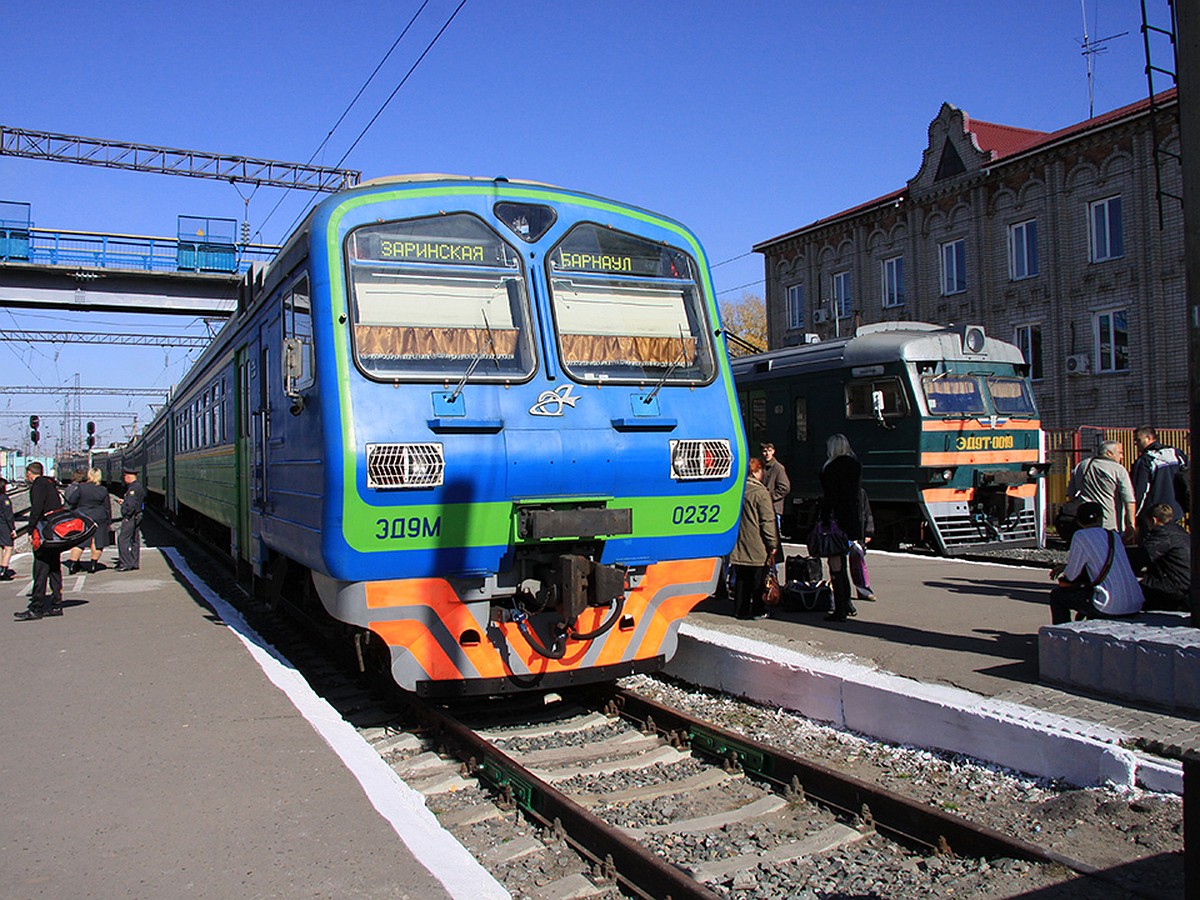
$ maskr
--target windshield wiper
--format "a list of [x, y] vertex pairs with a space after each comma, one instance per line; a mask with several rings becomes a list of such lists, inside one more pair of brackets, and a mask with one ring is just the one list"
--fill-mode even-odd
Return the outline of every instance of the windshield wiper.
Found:
[[500, 362], [495, 347], [493, 335], [485, 312], [481, 311], [487, 337], [486, 346], [477, 353], [448, 399], [449, 403], [454, 404], [468, 380], [489, 350], [498, 370], [500, 369]]
[[649, 394], [642, 398], [644, 404], [650, 404], [673, 373], [681, 366], [687, 355], [687, 347], [684, 338], [681, 325], [680, 327], [680, 334], [681, 350], [679, 356], [673, 361], [664, 374]]

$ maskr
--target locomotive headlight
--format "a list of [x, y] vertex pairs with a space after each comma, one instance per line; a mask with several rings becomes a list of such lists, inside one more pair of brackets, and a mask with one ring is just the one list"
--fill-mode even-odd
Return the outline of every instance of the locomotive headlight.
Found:
[[941, 470], [931, 469], [924, 471], [924, 478], [927, 483], [948, 483], [952, 481], [955, 475], [955, 470], [952, 466]]
[[442, 444], [366, 444], [367, 470], [367, 486], [375, 489], [435, 487], [443, 483], [445, 465]]
[[948, 468], [944, 470], [941, 474], [942, 480], [946, 482], [950, 482], [953, 478], [954, 472], [953, 470]]
[[729, 476], [732, 469], [732, 453], [729, 441], [716, 439], [707, 440], [670, 440], [671, 468], [671, 477], [675, 480], [721, 479]]

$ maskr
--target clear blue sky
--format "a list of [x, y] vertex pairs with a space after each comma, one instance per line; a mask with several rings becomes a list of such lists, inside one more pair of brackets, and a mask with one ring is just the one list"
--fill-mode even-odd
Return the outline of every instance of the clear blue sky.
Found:
[[[1050, 131], [1087, 118], [1088, 98], [1080, 0], [1012, 0], [990, 4], [955, 2], [801, 2], [469, 0], [344, 164], [369, 176], [431, 171], [537, 180], [624, 200], [675, 217], [696, 230], [715, 264], [746, 254], [754, 243], [902, 186], [918, 167], [929, 123], [945, 100], [981, 120]], [[154, 2], [7, 4], [1, 36], [7, 79], [0, 103], [0, 123], [10, 126], [302, 162], [310, 157], [420, 4], [355, 0], [184, 3]], [[31, 202], [36, 227], [174, 236], [178, 214], [243, 218], [244, 201], [229, 184], [0, 157], [0, 199]], [[189, 354], [179, 349], [0, 344], [0, 385], [67, 384], [79, 371], [86, 386], [167, 386], [182, 376]], [[1088, 32], [1093, 39], [1118, 34], [1094, 60], [1097, 114], [1146, 96], [1139, 0], [1087, 0]], [[432, 0], [316, 161], [335, 165], [459, 2]], [[184, 323], [102, 314], [0, 313], [0, 328], [179, 332]], [[281, 193], [263, 188], [250, 200], [249, 221], [267, 243], [279, 241], [310, 195], [290, 194], [266, 222]], [[761, 290], [762, 258], [754, 253], [713, 269], [722, 300]], [[0, 386], [0, 412], [40, 412], [53, 447], [61, 402], [6, 395]], [[82, 411], [139, 409], [146, 421], [143, 401], [85, 398]], [[26, 422], [0, 414], [0, 445], [21, 446]], [[103, 444], [117, 437], [115, 424], [101, 423]], [[1166, 0], [1147, 0], [1153, 13], [1165, 18]]]

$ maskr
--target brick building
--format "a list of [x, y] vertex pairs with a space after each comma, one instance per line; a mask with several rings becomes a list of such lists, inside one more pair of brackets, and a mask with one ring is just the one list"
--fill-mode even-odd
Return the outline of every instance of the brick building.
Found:
[[1017, 343], [1028, 359], [1045, 427], [1073, 427], [1079, 424], [1185, 426], [1188, 420], [1186, 308], [1180, 170], [1176, 102], [1173, 91], [1143, 101], [1050, 133], [970, 120], [966, 113], [946, 103], [931, 124], [920, 168], [904, 188], [754, 246], [764, 256], [769, 344], [774, 349], [798, 343], [814, 332], [824, 338], [850, 333], [856, 323], [898, 320], [984, 325], [990, 335]]

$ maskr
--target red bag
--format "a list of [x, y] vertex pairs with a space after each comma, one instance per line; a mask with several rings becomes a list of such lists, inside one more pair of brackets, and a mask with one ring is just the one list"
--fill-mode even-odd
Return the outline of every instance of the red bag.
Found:
[[64, 508], [44, 514], [29, 536], [34, 551], [43, 549], [60, 552], [85, 543], [90, 540], [96, 529], [96, 524], [90, 518], [72, 510]]

